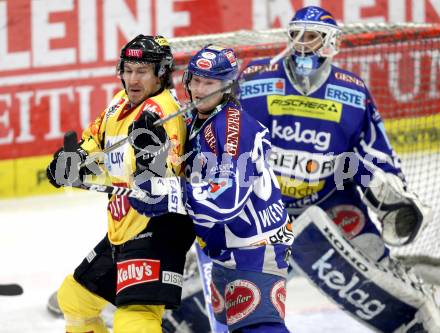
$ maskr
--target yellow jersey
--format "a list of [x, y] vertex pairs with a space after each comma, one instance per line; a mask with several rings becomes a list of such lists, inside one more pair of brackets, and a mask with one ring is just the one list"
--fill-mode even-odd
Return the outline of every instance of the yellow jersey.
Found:
[[[83, 131], [81, 147], [89, 153], [98, 153], [128, 136], [128, 128], [141, 112], [148, 110], [157, 114], [162, 118], [176, 112], [180, 106], [174, 94], [169, 89], [165, 89], [156, 95], [147, 99], [137, 106], [131, 107], [126, 93], [123, 89], [115, 95], [109, 105], [91, 125]], [[130, 205], [127, 196], [113, 195], [109, 198], [107, 210], [108, 220], [108, 238], [112, 244], [119, 245], [133, 238], [147, 226], [149, 218], [138, 213]], [[131, 187], [136, 166], [134, 150], [128, 142], [104, 155], [104, 167], [107, 177], [107, 181], [116, 186]], [[168, 168], [176, 175], [181, 175], [182, 169], [179, 157], [183, 156], [186, 136], [186, 126], [182, 116], [178, 116], [162, 124], [171, 142], [171, 147], [167, 161]]]

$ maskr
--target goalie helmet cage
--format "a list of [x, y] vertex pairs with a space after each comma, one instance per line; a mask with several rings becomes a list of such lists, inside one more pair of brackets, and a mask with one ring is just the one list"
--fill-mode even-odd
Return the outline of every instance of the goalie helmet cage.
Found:
[[[343, 24], [343, 39], [340, 52], [335, 58], [335, 64], [357, 74], [363, 79], [370, 90], [385, 124], [390, 141], [402, 160], [402, 168], [407, 178], [409, 189], [414, 191], [434, 209], [434, 219], [415, 241], [407, 246], [393, 249], [394, 255], [406, 257], [410, 260], [418, 260], [439, 263], [440, 259], [440, 81], [438, 77], [440, 70], [440, 25], [416, 23], [388, 24], [383, 23]], [[259, 31], [241, 31], [226, 33], [170, 39], [177, 69], [176, 82], [181, 94], [180, 77], [189, 59], [197, 50], [210, 43], [233, 48], [241, 62], [242, 68], [248, 61], [259, 57], [274, 56], [285, 48], [288, 36], [283, 28]]]

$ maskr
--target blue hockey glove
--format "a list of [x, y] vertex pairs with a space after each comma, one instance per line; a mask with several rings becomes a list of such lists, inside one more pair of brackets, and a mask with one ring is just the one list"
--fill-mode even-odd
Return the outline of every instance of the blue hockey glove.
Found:
[[179, 177], [169, 177], [165, 178], [157, 177], [153, 177], [137, 185], [135, 180], [135, 185], [147, 193], [147, 196], [142, 200], [130, 197], [128, 198], [132, 207], [141, 214], [151, 217], [168, 213], [177, 213], [186, 215], [185, 205], [186, 199], [185, 182], [186, 181]]

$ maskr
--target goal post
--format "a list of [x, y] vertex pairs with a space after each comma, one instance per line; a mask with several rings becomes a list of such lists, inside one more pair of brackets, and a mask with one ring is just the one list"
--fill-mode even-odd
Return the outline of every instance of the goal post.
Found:
[[[393, 250], [398, 255], [412, 257], [422, 256], [435, 257], [440, 260], [440, 79], [440, 24], [414, 23], [390, 24], [383, 23], [343, 24], [343, 39], [340, 52], [334, 59], [336, 65], [359, 75], [365, 82], [373, 97], [385, 124], [390, 141], [402, 160], [402, 169], [407, 177], [409, 188], [417, 193], [423, 200], [434, 208], [434, 221], [423, 232], [416, 242], [407, 246]], [[233, 48], [241, 62], [242, 69], [251, 59], [276, 55], [286, 47], [287, 37], [285, 29], [272, 29], [259, 31], [244, 31], [170, 39], [176, 62], [176, 72], [175, 81], [179, 95], [185, 100], [181, 84], [181, 75], [191, 56], [198, 50], [207, 44], [212, 43]]]

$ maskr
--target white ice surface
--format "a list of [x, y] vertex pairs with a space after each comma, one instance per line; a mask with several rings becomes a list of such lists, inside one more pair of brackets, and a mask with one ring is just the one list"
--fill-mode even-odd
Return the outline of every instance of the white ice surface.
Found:
[[[46, 303], [51, 293], [57, 289], [64, 277], [73, 270], [104, 235], [106, 231], [106, 195], [80, 191], [68, 191], [64, 194], [13, 200], [0, 200], [0, 284], [19, 283], [24, 287], [24, 295], [12, 297], [0, 296], [0, 333], [42, 332], [47, 333], [64, 332], [63, 320], [52, 317], [46, 309]], [[370, 332], [329, 302], [305, 280], [301, 278], [294, 278], [288, 285], [286, 317], [289, 328], [295, 333], [325, 333], [329, 332], [348, 333], [365, 333]]]

